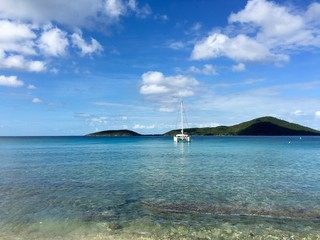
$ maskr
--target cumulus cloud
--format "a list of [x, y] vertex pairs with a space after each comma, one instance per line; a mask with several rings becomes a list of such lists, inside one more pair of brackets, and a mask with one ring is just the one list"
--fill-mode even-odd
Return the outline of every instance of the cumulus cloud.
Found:
[[0, 0], [0, 13], [3, 18], [13, 18], [40, 23], [47, 22], [57, 22], [71, 26], [84, 27], [93, 22], [106, 21], [112, 22], [131, 12], [135, 13], [139, 17], [143, 17], [151, 14], [151, 8], [147, 5], [140, 7], [138, 3], [134, 0], [125, 1], [121, 0], [83, 0], [73, 1], [57, 0], [53, 1], [35, 0]]
[[[26, 24], [8, 20], [0, 20], [0, 27], [6, 31], [0, 31], [0, 69], [22, 70], [32, 72], [41, 72], [47, 70], [47, 64], [45, 59], [51, 57], [62, 57], [66, 55], [69, 47], [69, 37], [73, 43], [73, 46], [80, 49], [81, 55], [91, 54], [98, 51], [102, 51], [103, 49], [99, 42], [92, 38], [91, 43], [87, 43], [83, 40], [81, 32], [71, 35], [57, 27], [52, 26], [52, 24], [47, 24], [42, 27], [29, 24]], [[51, 71], [57, 71], [54, 67]]]
[[237, 64], [232, 66], [232, 71], [237, 72], [245, 71], [246, 67], [245, 64], [241, 63], [239, 63]]
[[262, 0], [250, 0], [242, 11], [230, 15], [229, 20], [230, 23], [235, 23], [248, 24], [256, 27], [258, 31], [256, 36], [257, 40], [265, 43], [270, 47], [297, 48], [303, 46], [311, 46], [320, 47], [319, 35], [319, 31], [316, 25], [319, 25], [319, 19], [320, 15], [319, 13], [320, 3], [314, 3], [309, 6], [306, 12], [297, 13], [288, 7], [282, 6], [270, 1]]
[[32, 72], [40, 72], [45, 70], [46, 68], [45, 63], [41, 61], [34, 61], [27, 59], [23, 56], [19, 55], [3, 56], [0, 55], [0, 68], [7, 69], [20, 70], [24, 70]]
[[14, 18], [22, 20], [37, 22], [41, 22], [54, 21], [64, 24], [69, 24], [71, 25], [78, 24], [82, 25], [86, 19], [90, 16], [94, 15], [97, 10], [99, 6], [99, 1], [87, 1], [83, 0], [75, 1], [71, 1], [57, 0], [53, 1], [33, 0], [0, 0], [0, 10], [2, 17], [9, 18]]
[[143, 74], [141, 78], [140, 94], [144, 95], [148, 101], [150, 101], [154, 104], [156, 109], [160, 112], [165, 113], [176, 111], [177, 103], [180, 99], [193, 96], [196, 92], [200, 83], [194, 78], [189, 76], [180, 75], [172, 76], [166, 76], [161, 72], [154, 71], [150, 71]]
[[308, 9], [305, 15], [307, 22], [310, 22], [315, 24], [320, 25], [319, 19], [320, 17], [320, 4], [316, 2], [315, 2], [311, 4], [310, 4]]
[[148, 4], [142, 7], [139, 7], [137, 2], [134, 0], [125, 1], [121, 0], [106, 0], [104, 5], [105, 9], [105, 13], [110, 19], [115, 20], [116, 20], [120, 19], [118, 18], [127, 14], [131, 11], [137, 15], [139, 17], [143, 18], [151, 14], [151, 10]]
[[289, 36], [296, 32], [304, 27], [304, 22], [303, 17], [296, 14], [292, 14], [288, 8], [277, 4], [273, 2], [264, 0], [249, 0], [244, 10], [239, 11], [241, 12], [231, 14], [229, 18], [229, 22], [232, 23], [236, 22], [243, 23], [251, 23], [261, 28], [260, 34], [264, 34], [270, 36]]
[[0, 27], [1, 31], [0, 36], [0, 51], [4, 52], [8, 51], [16, 53], [22, 53], [26, 55], [32, 55], [36, 54], [34, 48], [34, 44], [33, 40], [36, 38], [36, 34], [33, 31], [33, 26], [29, 24], [26, 24], [8, 20], [0, 20]]
[[89, 54], [89, 55], [96, 52], [100, 52], [104, 49], [103, 48], [98, 41], [92, 38], [91, 39], [91, 43], [86, 43], [82, 36], [82, 35], [81, 31], [80, 33], [76, 33], [72, 34], [72, 41], [73, 45], [79, 48], [81, 52], [81, 55], [85, 55]]
[[217, 75], [217, 72], [215, 68], [210, 64], [206, 64], [202, 67], [204, 68], [198, 68], [194, 66], [189, 67], [188, 72], [197, 74], [210, 75]]
[[122, 1], [116, 0], [106, 0], [105, 5], [105, 9], [107, 14], [112, 18], [117, 18], [121, 16], [122, 15], [124, 15], [127, 9], [125, 5], [124, 5]]
[[319, 118], [320, 118], [320, 111], [316, 111], [315, 114], [316, 117]]
[[40, 72], [46, 69], [45, 62], [37, 60], [31, 60], [30, 58], [37, 54], [35, 40], [36, 39], [35, 28], [33, 25], [7, 20], [0, 20], [0, 68], [3, 69], [24, 70], [32, 72]]
[[[142, 7], [138, 6], [138, 4], [136, 0], [129, 0], [127, 4], [128, 8], [135, 13], [138, 17], [143, 18], [144, 18], [151, 14], [152, 12], [152, 11], [149, 5], [147, 4], [143, 6]], [[164, 14], [163, 18], [167, 18]]]
[[93, 38], [88, 42], [83, 39], [81, 30], [74, 33], [70, 33], [69, 29], [73, 28], [80, 29], [84, 27], [103, 26], [109, 26], [116, 23], [120, 18], [132, 14], [138, 17], [145, 17], [151, 13], [151, 9], [148, 5], [140, 6], [136, 0], [85, 0], [71, 1], [57, 0], [53, 1], [39, 0], [0, 0], [0, 68], [38, 72], [47, 70], [49, 61], [46, 59], [52, 57], [63, 57], [70, 52], [70, 45], [80, 50], [81, 55], [91, 55], [92, 53], [102, 51], [103, 49], [99, 42]]
[[24, 82], [18, 79], [17, 76], [8, 76], [0, 75], [0, 86], [13, 87], [20, 87], [24, 85]]
[[200, 84], [195, 78], [181, 75], [173, 76], [165, 76], [160, 72], [150, 71], [143, 74], [141, 81], [142, 85], [140, 88], [140, 93], [144, 95], [164, 95], [178, 97], [186, 97], [194, 95], [194, 87]]
[[225, 33], [217, 31], [212, 32], [195, 44], [191, 56], [191, 60], [199, 60], [226, 57], [238, 62], [261, 62], [270, 61], [278, 63], [289, 61], [290, 50], [303, 50], [307, 47], [320, 47], [320, 30], [319, 32], [320, 3], [312, 3], [305, 12], [301, 11], [297, 11], [287, 6], [283, 6], [271, 1], [263, 0], [249, 0], [244, 9], [236, 13], [232, 13], [229, 17], [229, 24], [235, 26], [235, 29], [241, 29], [241, 34], [227, 32]]
[[251, 38], [245, 35], [241, 34], [233, 38], [231, 38], [226, 35], [220, 33], [214, 32], [204, 39], [196, 43], [193, 50], [191, 55], [191, 59], [195, 60], [208, 59], [222, 57], [227, 57], [236, 61], [250, 62], [259, 61], [269, 61], [273, 60], [280, 61], [287, 61], [289, 57], [283, 54], [275, 54], [271, 52], [266, 46]]
[[53, 27], [49, 26], [42, 34], [39, 40], [39, 47], [40, 49], [45, 55], [58, 57], [59, 56], [64, 56], [66, 53], [66, 49], [69, 44], [69, 42], [67, 38], [67, 33], [56, 27]]

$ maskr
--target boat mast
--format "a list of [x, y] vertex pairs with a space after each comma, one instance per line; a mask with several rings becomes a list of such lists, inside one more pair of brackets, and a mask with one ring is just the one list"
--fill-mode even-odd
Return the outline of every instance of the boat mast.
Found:
[[181, 133], [184, 134], [184, 130], [183, 127], [184, 129], [183, 123], [184, 119], [183, 118], [183, 100], [181, 100], [180, 108], [181, 120]]

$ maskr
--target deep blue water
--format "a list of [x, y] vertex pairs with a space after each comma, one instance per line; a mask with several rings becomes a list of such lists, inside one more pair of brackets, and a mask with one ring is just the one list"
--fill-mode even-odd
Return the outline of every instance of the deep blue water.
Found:
[[276, 237], [291, 236], [320, 239], [320, 137], [193, 137], [192, 143], [174, 143], [170, 137], [0, 137], [0, 239], [181, 239], [210, 239], [214, 238], [263, 239], [270, 235]]

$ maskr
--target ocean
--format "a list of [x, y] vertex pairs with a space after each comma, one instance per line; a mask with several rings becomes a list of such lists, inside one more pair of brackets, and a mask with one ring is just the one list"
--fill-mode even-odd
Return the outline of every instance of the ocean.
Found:
[[191, 143], [174, 143], [171, 137], [0, 137], [0, 239], [10, 240], [25, 239], [69, 239], [73, 240], [96, 239], [264, 239], [320, 239], [320, 137], [314, 137], [203, 137], [193, 136]]

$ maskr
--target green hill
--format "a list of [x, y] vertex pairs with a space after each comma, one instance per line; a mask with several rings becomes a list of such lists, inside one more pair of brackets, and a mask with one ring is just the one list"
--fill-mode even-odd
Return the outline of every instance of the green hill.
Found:
[[[231, 126], [221, 126], [210, 128], [189, 128], [184, 130], [190, 135], [197, 136], [212, 136], [216, 135], [245, 136], [320, 136], [320, 131], [296, 124], [292, 123], [272, 117], [263, 117]], [[136, 132], [128, 130], [108, 130], [88, 134], [85, 136], [143, 136]], [[176, 134], [180, 132], [180, 130], [172, 130], [162, 135], [166, 136], [171, 136]], [[148, 135], [142, 135], [145, 136], [150, 136]]]
[[102, 131], [88, 134], [85, 136], [140, 136], [140, 134], [130, 130], [105, 130], [107, 131]]
[[[282, 120], [272, 117], [263, 117], [231, 126], [220, 126], [212, 128], [194, 128], [184, 129], [190, 135], [210, 136], [211, 135], [237, 135], [260, 136], [288, 136], [292, 135], [305, 136], [313, 136], [320, 135], [320, 131]], [[163, 135], [174, 135], [180, 131], [178, 130], [171, 130]]]

